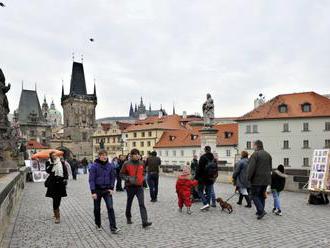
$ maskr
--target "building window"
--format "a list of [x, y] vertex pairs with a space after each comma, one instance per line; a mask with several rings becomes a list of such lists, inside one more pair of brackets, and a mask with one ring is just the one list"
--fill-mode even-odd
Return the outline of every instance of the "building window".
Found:
[[82, 134], [82, 141], [87, 141], [87, 134], [88, 133], [84, 132]]
[[283, 145], [283, 149], [289, 149], [289, 141], [288, 140], [284, 140]]
[[305, 122], [307, 123], [303, 123], [303, 130], [304, 132], [308, 132], [309, 130], [309, 123]]
[[279, 104], [278, 111], [281, 113], [287, 113], [288, 111], [288, 106], [285, 104], [281, 104], [280, 106]]
[[284, 158], [284, 166], [289, 167], [289, 158]]
[[135, 138], [137, 137], [137, 133], [135, 131], [133, 134], [134, 139]]
[[251, 141], [247, 141], [246, 144], [246, 149], [249, 149], [250, 151], [251, 147]]
[[35, 131], [33, 130], [30, 131], [30, 136], [33, 136], [31, 137], [35, 136]]
[[147, 146], [150, 147], [151, 145], [151, 141], [147, 141]]
[[253, 125], [253, 133], [258, 133], [258, 126], [257, 125]]
[[44, 131], [42, 131], [42, 137], [46, 137], [46, 132]]
[[225, 138], [228, 139], [232, 137], [233, 135], [233, 133], [231, 132], [225, 132]]
[[251, 127], [252, 126], [248, 125], [246, 127], [246, 133], [251, 133]]
[[283, 132], [289, 132], [289, 124], [288, 123], [284, 123], [283, 126]]
[[165, 156], [168, 156], [168, 150], [165, 151]]
[[141, 148], [142, 147], [144, 147], [144, 142], [142, 140], [140, 143]]
[[144, 151], [141, 151], [141, 156], [144, 156]]
[[108, 136], [107, 141], [107, 143], [110, 143], [110, 138]]
[[328, 140], [325, 140], [325, 148], [330, 148], [330, 139], [326, 139]]
[[304, 140], [303, 143], [303, 148], [306, 149], [310, 148], [309, 145], [309, 140]]
[[308, 167], [309, 167], [309, 158], [303, 158], [303, 166]]
[[305, 103], [301, 105], [302, 109], [302, 112], [311, 112], [311, 104], [309, 103]]
[[325, 125], [325, 131], [330, 131], [330, 122], [326, 122]]
[[141, 135], [143, 137], [145, 137], [145, 132], [142, 132]]
[[152, 132], [150, 130], [148, 133], [149, 138], [150, 137], [152, 136]]
[[181, 156], [184, 156], [184, 150], [181, 150]]
[[176, 156], [176, 150], [173, 150], [172, 153], [173, 156]]
[[136, 142], [134, 142], [132, 143], [133, 147], [136, 147]]
[[196, 156], [196, 150], [192, 150], [193, 157], [195, 154]]
[[226, 156], [229, 157], [231, 156], [231, 150], [226, 150]]
[[116, 139], [117, 138], [113, 137], [112, 142], [115, 143], [116, 143]]
[[159, 150], [159, 156], [162, 156], [162, 150]]

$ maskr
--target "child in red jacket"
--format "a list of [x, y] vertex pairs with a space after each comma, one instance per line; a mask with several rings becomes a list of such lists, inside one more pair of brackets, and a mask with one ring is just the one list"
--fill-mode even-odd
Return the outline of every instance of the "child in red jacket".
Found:
[[191, 180], [191, 178], [190, 171], [188, 167], [184, 167], [182, 172], [179, 176], [176, 183], [176, 190], [178, 197], [178, 202], [179, 210], [181, 213], [184, 204], [187, 208], [187, 213], [191, 215], [191, 210], [190, 208], [192, 204], [191, 199], [191, 191], [192, 187], [194, 187], [198, 185], [198, 181], [194, 180]]

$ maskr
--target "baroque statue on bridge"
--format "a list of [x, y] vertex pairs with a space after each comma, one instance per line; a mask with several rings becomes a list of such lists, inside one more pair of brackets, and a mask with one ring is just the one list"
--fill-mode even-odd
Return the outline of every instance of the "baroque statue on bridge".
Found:
[[203, 112], [204, 124], [205, 127], [212, 127], [214, 118], [214, 104], [213, 100], [211, 96], [212, 95], [208, 93], [207, 95], [207, 99], [206, 100], [203, 104], [202, 108]]

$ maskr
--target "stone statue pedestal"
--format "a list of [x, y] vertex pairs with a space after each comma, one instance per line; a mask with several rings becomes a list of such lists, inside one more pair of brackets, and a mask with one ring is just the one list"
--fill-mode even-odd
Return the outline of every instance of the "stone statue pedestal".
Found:
[[216, 151], [217, 141], [217, 134], [218, 130], [214, 128], [210, 127], [204, 127], [199, 131], [201, 135], [201, 150], [203, 154], [205, 146], [210, 146], [213, 153], [214, 152]]

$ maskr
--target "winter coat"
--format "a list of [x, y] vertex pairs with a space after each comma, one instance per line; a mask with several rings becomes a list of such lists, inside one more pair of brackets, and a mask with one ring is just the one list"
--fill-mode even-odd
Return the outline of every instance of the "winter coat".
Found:
[[109, 164], [108, 160], [104, 162], [98, 159], [91, 165], [89, 177], [89, 182], [91, 193], [95, 193], [99, 190], [113, 190], [114, 188], [115, 181], [116, 177], [116, 172], [114, 167], [110, 162]]
[[205, 154], [201, 156], [197, 167], [196, 172], [195, 179], [199, 181], [199, 183], [203, 184], [210, 185], [214, 183], [214, 181], [208, 179], [206, 168], [206, 167], [209, 162], [214, 160], [214, 155], [211, 153], [205, 153]]
[[158, 175], [159, 171], [159, 168], [161, 164], [161, 159], [159, 157], [155, 156], [150, 156], [152, 157], [147, 158], [145, 166], [146, 166], [148, 174], [149, 173], [157, 173]]
[[[138, 161], [130, 160], [125, 162], [120, 172], [120, 175], [123, 180], [125, 180], [125, 185], [129, 187], [130, 186], [143, 186], [144, 176], [144, 165], [142, 161]], [[136, 185], [131, 185], [129, 181], [129, 177], [135, 177], [136, 175]]]
[[248, 162], [249, 162], [247, 158], [243, 158], [237, 162], [235, 166], [235, 169], [233, 175], [233, 179], [235, 180], [237, 188], [238, 187], [245, 188], [249, 188], [250, 186], [247, 178]]
[[280, 192], [284, 190], [286, 179], [287, 175], [286, 175], [278, 170], [274, 170], [272, 174], [271, 181], [272, 179], [271, 185], [271, 189], [273, 190], [277, 190], [275, 191]]
[[190, 179], [190, 176], [179, 176], [176, 183], [176, 192], [179, 194], [183, 194], [188, 197], [190, 196], [191, 192], [191, 188], [196, 186], [198, 185], [198, 181]]
[[54, 164], [47, 160], [46, 165], [46, 172], [49, 174], [49, 178], [46, 179], [49, 180], [49, 185], [47, 188], [46, 197], [54, 198], [55, 197], [66, 197], [67, 195], [66, 188], [68, 176], [68, 172], [67, 168], [63, 162], [60, 163], [62, 163], [63, 171], [63, 177], [55, 176], [55, 173], [53, 172], [52, 171]]
[[271, 155], [269, 153], [262, 149], [255, 151], [251, 156], [249, 160], [248, 170], [247, 175], [248, 173], [248, 180], [251, 184], [251, 186], [266, 186], [271, 184], [272, 159]]

